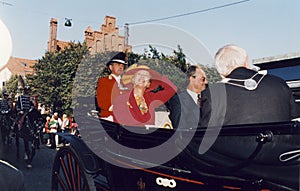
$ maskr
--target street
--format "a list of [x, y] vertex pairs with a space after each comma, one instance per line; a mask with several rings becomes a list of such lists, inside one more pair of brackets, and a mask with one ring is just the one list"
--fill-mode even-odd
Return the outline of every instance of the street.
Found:
[[26, 164], [24, 160], [24, 155], [23, 140], [20, 140], [20, 157], [21, 158], [17, 159], [16, 154], [16, 146], [13, 139], [13, 146], [5, 146], [3, 155], [5, 160], [16, 167], [22, 171], [24, 176], [25, 182], [26, 191], [51, 191], [51, 178], [52, 164], [56, 153], [56, 149], [51, 149], [42, 144], [39, 149], [36, 150], [36, 154], [33, 160], [31, 169], [27, 169]]

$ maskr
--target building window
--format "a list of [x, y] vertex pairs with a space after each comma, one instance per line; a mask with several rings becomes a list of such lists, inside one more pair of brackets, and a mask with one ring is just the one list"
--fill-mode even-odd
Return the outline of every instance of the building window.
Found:
[[94, 52], [102, 52], [102, 49], [101, 42], [102, 41], [98, 40], [96, 42], [96, 51]]

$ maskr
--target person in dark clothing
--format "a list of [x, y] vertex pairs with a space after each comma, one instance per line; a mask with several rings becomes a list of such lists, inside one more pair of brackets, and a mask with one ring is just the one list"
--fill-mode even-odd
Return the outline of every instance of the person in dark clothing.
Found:
[[188, 84], [186, 89], [173, 96], [168, 102], [167, 106], [170, 111], [169, 117], [171, 121], [174, 128], [180, 127], [183, 128], [196, 128], [200, 122], [200, 107], [201, 93], [206, 87], [208, 82], [205, 73], [199, 65], [192, 65], [187, 69], [186, 75], [188, 80]]
[[25, 191], [24, 178], [23, 173], [19, 170], [10, 164], [2, 160], [0, 160], [0, 185], [1, 191]]
[[10, 105], [9, 96], [9, 94], [5, 91], [2, 92], [3, 98], [4, 99], [0, 99], [0, 122], [2, 137], [2, 142], [5, 144], [11, 144], [10, 132], [11, 120], [10, 116], [11, 114], [12, 109]]
[[201, 127], [219, 126], [262, 123], [279, 122], [291, 121], [292, 119], [297, 117], [298, 113], [294, 97], [291, 90], [283, 79], [266, 73], [267, 72], [259, 72], [250, 68], [248, 61], [248, 56], [245, 50], [235, 45], [227, 45], [218, 50], [215, 56], [215, 62], [216, 68], [223, 79], [221, 82], [214, 84], [202, 92], [201, 107]]
[[30, 145], [32, 144], [32, 135], [31, 131], [33, 131], [29, 125], [26, 125], [26, 118], [30, 112], [34, 109], [34, 105], [30, 98], [29, 91], [30, 93], [30, 89], [29, 85], [24, 87], [24, 92], [22, 95], [18, 96], [16, 104], [16, 113], [17, 111], [16, 123], [18, 126], [20, 137], [22, 137], [24, 142], [25, 155], [24, 158], [27, 164], [27, 167], [30, 168], [32, 167], [31, 162], [35, 152], [34, 151]]

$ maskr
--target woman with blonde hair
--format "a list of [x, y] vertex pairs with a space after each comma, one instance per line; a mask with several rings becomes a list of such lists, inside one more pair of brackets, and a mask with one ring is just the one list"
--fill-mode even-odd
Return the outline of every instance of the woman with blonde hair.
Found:
[[177, 91], [177, 87], [165, 76], [160, 75], [159, 73], [151, 69], [145, 65], [138, 65], [136, 64], [128, 68], [124, 75], [126, 79], [126, 77], [131, 80], [131, 91], [125, 94], [119, 96], [115, 101], [113, 105], [114, 117], [114, 121], [121, 124], [126, 125], [135, 126], [154, 125], [155, 121], [155, 109], [162, 105], [172, 97]]

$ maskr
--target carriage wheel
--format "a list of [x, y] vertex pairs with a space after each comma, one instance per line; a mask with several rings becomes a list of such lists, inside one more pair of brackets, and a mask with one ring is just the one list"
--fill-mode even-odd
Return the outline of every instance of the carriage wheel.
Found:
[[81, 163], [80, 162], [76, 153], [72, 147], [62, 147], [57, 153], [54, 162], [52, 172], [52, 191], [96, 191], [93, 178], [91, 174], [87, 174], [84, 170]]

